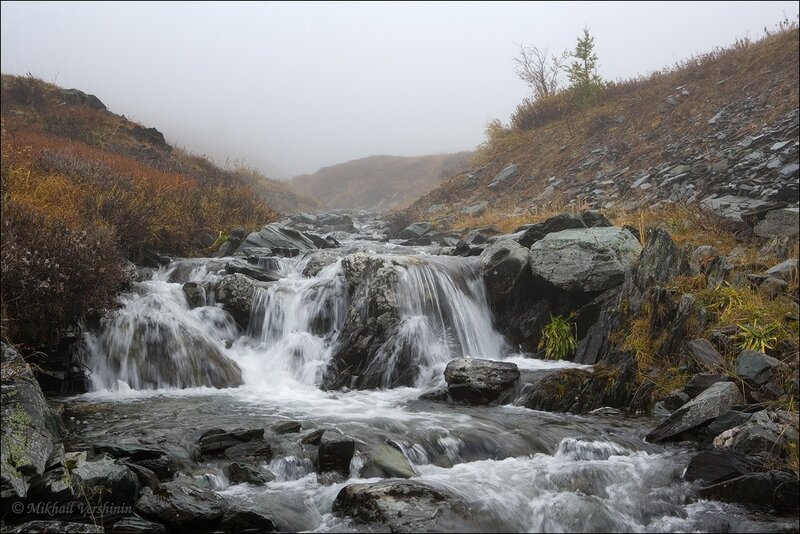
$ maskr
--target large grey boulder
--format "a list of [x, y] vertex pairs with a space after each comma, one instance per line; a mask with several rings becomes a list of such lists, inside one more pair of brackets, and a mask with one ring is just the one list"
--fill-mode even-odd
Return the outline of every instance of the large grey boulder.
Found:
[[782, 362], [761, 352], [749, 350], [743, 350], [736, 359], [736, 372], [737, 376], [755, 387], [760, 387], [767, 383], [772, 377], [774, 372], [778, 370], [785, 369], [786, 365]]
[[658, 442], [680, 439], [682, 435], [698, 428], [731, 409], [735, 405], [743, 403], [743, 398], [736, 385], [731, 382], [717, 382], [701, 393], [695, 398], [677, 410], [647, 435], [647, 441]]
[[500, 403], [509, 400], [510, 394], [521, 376], [517, 365], [513, 363], [478, 359], [457, 359], [448, 363], [444, 373], [449, 395], [454, 401], [477, 405]]
[[387, 360], [376, 357], [385, 349], [403, 351], [406, 347], [395, 346], [394, 336], [400, 323], [400, 311], [397, 300], [396, 285], [399, 270], [403, 266], [397, 258], [357, 253], [343, 257], [341, 264], [351, 303], [347, 313], [336, 350], [326, 370], [324, 388], [337, 389], [343, 387], [366, 389], [384, 386], [412, 385], [417, 371], [413, 363], [414, 354], [406, 353], [407, 358], [392, 367], [392, 372], [387, 372]]
[[[26, 496], [31, 478], [39, 476], [43, 474], [52, 455], [57, 452], [56, 444], [59, 440], [60, 421], [56, 415], [50, 410], [33, 373], [28, 365], [12, 346], [0, 343], [3, 382], [0, 391], [1, 406], [0, 419], [2, 423], [0, 427], [0, 495], [4, 503], [9, 503], [12, 498]], [[60, 458], [63, 462], [63, 448]]]
[[712, 450], [710, 451], [702, 451], [693, 457], [682, 476], [684, 480], [692, 481], [701, 480], [708, 484], [714, 484], [750, 473], [756, 466], [754, 461], [749, 457], [733, 451], [725, 450]]
[[768, 212], [765, 218], [757, 223], [754, 229], [754, 234], [764, 237], [784, 236], [793, 237], [797, 237], [800, 232], [800, 209], [796, 208], [784, 208]]
[[565, 291], [578, 292], [591, 292], [605, 290], [622, 284], [625, 274], [638, 258], [642, 247], [629, 231], [613, 227], [594, 227], [596, 228], [566, 230], [549, 234], [532, 245], [530, 251], [530, 265], [534, 275]]
[[214, 456], [223, 454], [230, 448], [239, 444], [263, 440], [264, 428], [253, 428], [251, 429], [237, 429], [230, 431], [225, 431], [221, 429], [212, 429], [203, 433], [199, 439], [200, 453], [205, 456]]

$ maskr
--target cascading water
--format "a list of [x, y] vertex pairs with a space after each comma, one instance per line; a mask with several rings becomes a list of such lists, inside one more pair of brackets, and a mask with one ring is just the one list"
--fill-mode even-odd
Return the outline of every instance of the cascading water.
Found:
[[[469, 357], [512, 360], [522, 368], [541, 369], [573, 364], [530, 359], [514, 353], [494, 327], [475, 259], [427, 255], [424, 250], [352, 240], [343, 245], [350, 252], [363, 251], [390, 270], [389, 285], [377, 289], [392, 292], [397, 316], [391, 334], [375, 352], [371, 371], [381, 376], [384, 387], [409, 363], [418, 367], [412, 387], [363, 391], [324, 391], [319, 387], [337, 351], [343, 348], [348, 323], [375, 319], [363, 298], [376, 290], [368, 276], [354, 290], [340, 259], [307, 276], [312, 256], [261, 263], [282, 277], [254, 290], [249, 326], [243, 334], [231, 316], [214, 302], [214, 286], [227, 259], [175, 262], [122, 298], [121, 307], [88, 342], [94, 392], [74, 400], [73, 405], [101, 403], [105, 409], [77, 416], [71, 436], [81, 448], [99, 440], [148, 438], [193, 456], [199, 434], [208, 428], [266, 427], [289, 419], [302, 423], [303, 432], [333, 427], [357, 443], [349, 480], [332, 480], [317, 474], [314, 458], [295, 436], [271, 436], [274, 457], [257, 468], [271, 470], [276, 479], [264, 485], [233, 484], [221, 474], [222, 465], [202, 465], [187, 473], [235, 504], [270, 515], [283, 531], [361, 531], [364, 526], [332, 512], [333, 501], [342, 488], [357, 481], [372, 449], [389, 443], [400, 450], [418, 474], [413, 480], [455, 496], [473, 512], [460, 523], [440, 527], [510, 531], [659, 531], [736, 530], [769, 531], [793, 524], [764, 518], [734, 505], [695, 500], [696, 487], [679, 479], [691, 456], [686, 450], [644, 443], [645, 423], [615, 418], [544, 413], [511, 406], [475, 408], [417, 400], [425, 387], [442, 383], [442, 369], [452, 358]], [[207, 305], [191, 309], [180, 283], [191, 281], [206, 289]]]

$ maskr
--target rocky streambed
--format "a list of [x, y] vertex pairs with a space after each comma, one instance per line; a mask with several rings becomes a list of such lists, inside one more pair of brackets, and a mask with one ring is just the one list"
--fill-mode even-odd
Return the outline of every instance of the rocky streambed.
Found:
[[[709, 380], [691, 396], [662, 403], [663, 417], [635, 415], [636, 393], [627, 389], [630, 362], [607, 348], [614, 319], [610, 302], [626, 291], [635, 303], [641, 287], [671, 268], [669, 244], [656, 234], [644, 250], [628, 231], [614, 228], [596, 216], [565, 218], [479, 243], [409, 226], [400, 240], [389, 240], [383, 222], [371, 216], [301, 214], [248, 236], [235, 232], [216, 258], [174, 260], [158, 268], [132, 270], [131, 291], [121, 297], [121, 307], [82, 339], [73, 354], [75, 369], [85, 368], [86, 393], [56, 398], [54, 417], [23, 361], [8, 347], [3, 358], [17, 371], [3, 378], [3, 529], [86, 532], [235, 531], [481, 531], [797, 531], [797, 480], [756, 467], [739, 442], [769, 428], [794, 428], [781, 415], [749, 405], [730, 380]], [[582, 311], [574, 362], [532, 358], [545, 316], [576, 308]], [[770, 496], [741, 502], [742, 485]], [[752, 366], [767, 384], [771, 372], [759, 360]], [[727, 447], [713, 439], [732, 429]]]

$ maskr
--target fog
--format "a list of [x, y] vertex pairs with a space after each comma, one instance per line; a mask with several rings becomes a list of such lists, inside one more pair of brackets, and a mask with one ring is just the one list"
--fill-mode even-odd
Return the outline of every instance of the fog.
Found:
[[515, 76], [513, 59], [521, 42], [559, 52], [572, 47], [583, 27], [588, 25], [595, 38], [600, 74], [606, 79], [627, 78], [669, 66], [682, 58], [731, 43], [738, 37], [757, 37], [783, 19], [797, 17], [798, 2], [620, 3], [223, 3], [2, 3], [0, 64], [4, 73], [31, 74], [50, 82], [96, 94], [112, 111], [162, 131], [173, 144], [213, 157], [219, 164], [237, 158], [280, 178], [314, 171], [320, 167], [374, 154], [413, 155], [471, 150], [483, 140], [486, 122], [496, 117], [506, 121], [529, 89]]

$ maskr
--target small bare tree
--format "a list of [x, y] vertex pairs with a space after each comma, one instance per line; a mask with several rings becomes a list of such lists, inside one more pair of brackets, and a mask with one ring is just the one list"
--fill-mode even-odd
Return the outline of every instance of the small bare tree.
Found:
[[519, 44], [519, 54], [513, 59], [517, 66], [516, 72], [520, 79], [527, 83], [533, 91], [534, 99], [555, 94], [559, 87], [559, 74], [562, 69], [562, 58], [550, 55], [547, 49], [540, 49], [534, 46], [527, 46]]

